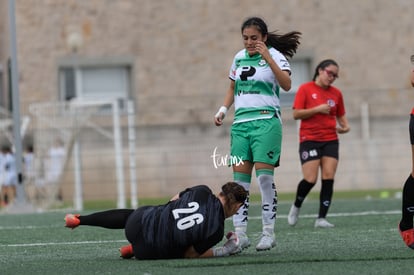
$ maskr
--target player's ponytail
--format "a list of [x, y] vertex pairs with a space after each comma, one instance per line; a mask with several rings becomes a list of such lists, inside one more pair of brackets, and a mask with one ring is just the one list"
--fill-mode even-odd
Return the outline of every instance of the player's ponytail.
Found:
[[278, 34], [277, 31], [269, 32], [266, 24], [262, 18], [256, 17], [251, 17], [244, 21], [241, 27], [241, 31], [248, 27], [254, 26], [263, 36], [267, 36], [266, 45], [271, 46], [283, 54], [285, 57], [292, 58], [296, 51], [300, 43], [299, 40], [302, 33], [297, 31], [292, 31], [288, 33], [284, 34]]
[[228, 182], [222, 186], [222, 188], [221, 195], [225, 197], [227, 202], [230, 204], [237, 203], [244, 203], [247, 197], [248, 193], [244, 188], [244, 187], [234, 182]]

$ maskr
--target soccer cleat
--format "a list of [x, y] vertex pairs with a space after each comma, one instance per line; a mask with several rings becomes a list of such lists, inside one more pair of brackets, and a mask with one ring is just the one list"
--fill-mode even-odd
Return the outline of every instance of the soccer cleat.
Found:
[[81, 215], [77, 214], [66, 214], [65, 219], [64, 217], [65, 223], [65, 227], [71, 228], [73, 229], [80, 225], [80, 220], [77, 218]]
[[299, 212], [300, 208], [296, 207], [293, 203], [292, 205], [289, 212], [287, 219], [288, 219], [288, 224], [292, 226], [295, 226], [298, 220]]
[[130, 244], [128, 245], [123, 246], [119, 249], [120, 253], [120, 257], [122, 257], [124, 259], [129, 259], [135, 256], [134, 255], [132, 244]]
[[315, 228], [333, 228], [334, 226], [334, 225], [330, 223], [324, 218], [318, 218], [317, 220], [316, 218], [315, 224]]
[[240, 253], [243, 250], [249, 247], [250, 245], [250, 241], [245, 232], [240, 231], [236, 232], [238, 238], [238, 242], [239, 248], [230, 254], [232, 255]]
[[398, 228], [401, 236], [404, 242], [409, 248], [414, 249], [414, 228], [409, 229], [407, 230], [401, 231], [400, 226], [399, 224]]
[[276, 244], [276, 243], [274, 235], [267, 232], [263, 232], [260, 240], [256, 247], [256, 251], [262, 251], [269, 250], [277, 245]]

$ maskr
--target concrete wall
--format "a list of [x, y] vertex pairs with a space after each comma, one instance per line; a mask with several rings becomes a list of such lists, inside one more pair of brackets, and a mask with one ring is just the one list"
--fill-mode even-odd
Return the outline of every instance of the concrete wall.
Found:
[[[131, 0], [115, 1], [93, 0], [16, 0], [17, 35], [20, 81], [21, 108], [23, 115], [27, 115], [29, 105], [34, 102], [50, 101], [58, 99], [58, 65], [60, 60], [71, 58], [73, 53], [67, 44], [68, 35], [73, 32], [81, 33], [84, 42], [77, 52], [79, 59], [103, 59], [129, 56], [134, 66], [133, 96], [138, 110], [136, 118], [138, 138], [137, 151], [139, 189], [142, 195], [155, 196], [173, 193], [182, 185], [194, 184], [195, 179], [200, 183], [222, 182], [231, 178], [230, 169], [212, 169], [210, 155], [216, 146], [224, 152], [229, 141], [228, 132], [231, 114], [228, 118], [226, 126], [219, 129], [211, 126], [212, 117], [220, 105], [229, 82], [227, 75], [233, 55], [241, 48], [240, 25], [247, 16], [257, 15], [263, 17], [271, 30], [287, 31], [300, 30], [303, 35], [297, 56], [311, 58], [313, 67], [323, 58], [335, 58], [340, 65], [340, 77], [334, 84], [343, 91], [349, 117], [355, 124], [351, 133], [343, 138], [341, 150], [343, 156], [338, 173], [338, 189], [398, 187], [409, 168], [409, 161], [406, 122], [414, 97], [409, 85], [410, 62], [408, 57], [413, 53], [414, 37], [411, 12], [414, 2], [410, 0], [389, 1], [385, 0], [295, 0], [285, 1], [263, 0], [255, 1], [237, 0], [181, 0], [159, 1]], [[279, 170], [280, 190], [292, 190], [301, 176], [296, 143], [296, 125], [287, 109], [284, 115], [286, 136], [282, 166]], [[364, 140], [359, 130], [361, 103], [370, 105], [370, 115], [375, 126], [372, 140]], [[8, 48], [3, 37], [7, 37], [7, 15], [0, 18], [0, 63], [5, 68]], [[85, 168], [84, 179], [94, 178], [93, 182], [105, 181], [108, 177], [99, 179]], [[3, 0], [0, 5], [0, 14], [6, 14], [7, 5]], [[92, 192], [86, 195], [92, 198], [105, 197]], [[93, 144], [105, 144], [98, 136]], [[396, 121], [404, 126], [395, 128]]]
[[27, 111], [27, 105], [34, 101], [57, 99], [57, 65], [60, 58], [72, 56], [66, 41], [69, 34], [75, 31], [82, 34], [84, 42], [78, 52], [81, 57], [96, 58], [123, 56], [134, 56], [136, 65], [135, 94], [140, 112], [138, 119], [138, 125], [183, 123], [183, 120], [194, 123], [211, 121], [209, 115], [221, 103], [223, 94], [228, 84], [227, 74], [234, 53], [241, 48], [240, 25], [247, 16], [258, 15], [264, 17], [270, 29], [277, 29], [283, 32], [298, 30], [304, 33], [298, 55], [307, 56], [314, 60], [313, 65], [325, 58], [335, 58], [341, 66], [340, 77], [335, 84], [343, 89], [352, 111], [354, 103], [372, 99], [372, 93], [378, 90], [390, 91], [391, 94], [384, 94], [386, 100], [401, 96], [398, 91], [409, 86], [409, 57], [412, 52], [414, 31], [411, 25], [412, 19], [409, 11], [414, 5], [410, 0], [393, 1], [381, 0], [352, 1], [329, 0], [307, 0], [285, 1], [262, 0], [254, 3], [250, 1], [187, 0], [153, 1], [128, 0], [124, 1], [78, 0], [16, 0], [20, 78], [20, 84], [23, 112]]

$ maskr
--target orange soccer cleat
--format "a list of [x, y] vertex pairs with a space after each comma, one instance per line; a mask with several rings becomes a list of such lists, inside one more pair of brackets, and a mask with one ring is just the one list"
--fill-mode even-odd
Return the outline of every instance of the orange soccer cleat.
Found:
[[71, 228], [73, 229], [80, 225], [80, 221], [78, 217], [81, 215], [77, 214], [66, 214], [65, 219], [64, 217], [65, 223], [65, 227]]
[[407, 230], [401, 231], [400, 226], [399, 224], [398, 228], [401, 236], [404, 242], [409, 248], [414, 249], [414, 228], [409, 229]]
[[123, 246], [119, 249], [121, 255], [120, 256], [125, 259], [129, 259], [133, 257], [134, 257], [134, 255], [133, 248], [131, 244]]

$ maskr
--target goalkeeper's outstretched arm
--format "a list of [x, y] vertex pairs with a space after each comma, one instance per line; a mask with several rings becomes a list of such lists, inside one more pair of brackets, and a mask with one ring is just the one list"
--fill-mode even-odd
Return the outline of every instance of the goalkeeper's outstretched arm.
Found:
[[184, 257], [187, 258], [200, 258], [217, 257], [221, 257], [233, 255], [239, 252], [240, 250], [239, 241], [237, 236], [235, 232], [230, 232], [226, 234], [227, 241], [223, 246], [210, 248], [205, 252], [203, 254], [199, 254], [195, 249], [194, 246], [189, 247], [185, 253]]

